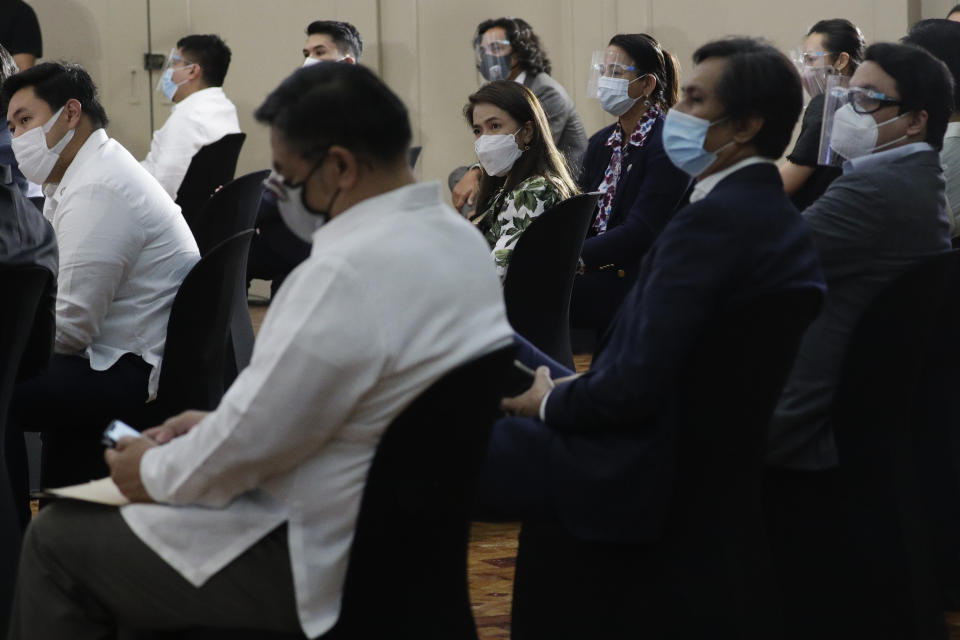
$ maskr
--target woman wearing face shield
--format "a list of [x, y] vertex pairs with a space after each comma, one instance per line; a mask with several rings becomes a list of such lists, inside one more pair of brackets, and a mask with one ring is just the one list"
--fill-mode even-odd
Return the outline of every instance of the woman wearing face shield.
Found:
[[601, 197], [581, 253], [582, 271], [575, 281], [571, 306], [571, 327], [603, 333], [635, 279], [644, 256], [681, 201], [691, 182], [689, 175], [676, 168], [663, 151], [662, 132], [666, 112], [677, 102], [679, 66], [674, 56], [661, 48], [655, 38], [645, 34], [622, 34], [613, 36], [605, 50], [594, 53], [589, 90], [604, 109], [618, 120], [591, 136], [580, 173], [579, 185], [582, 191], [601, 191]]
[[819, 21], [811, 27], [806, 36], [800, 52], [801, 76], [805, 88], [811, 99], [807, 106], [802, 120], [801, 131], [796, 143], [780, 170], [785, 190], [799, 210], [803, 210], [820, 197], [832, 181], [843, 172], [839, 167], [817, 165], [825, 99], [824, 93], [827, 75], [834, 74], [851, 76], [862, 61], [865, 47], [865, 41], [859, 29], [848, 20], [839, 18]]
[[468, 98], [463, 114], [474, 129], [476, 157], [482, 170], [477, 197], [477, 215], [472, 218], [489, 242], [501, 281], [505, 277], [512, 251], [520, 235], [534, 218], [563, 200], [579, 192], [551, 136], [546, 116], [538, 100], [528, 88], [510, 80], [498, 80], [486, 84]]

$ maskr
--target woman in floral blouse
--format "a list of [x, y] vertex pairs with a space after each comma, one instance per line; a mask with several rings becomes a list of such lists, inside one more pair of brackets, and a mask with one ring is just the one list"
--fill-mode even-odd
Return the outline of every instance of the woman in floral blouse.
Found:
[[490, 244], [498, 273], [502, 280], [505, 276], [512, 252], [520, 235], [535, 217], [579, 191], [553, 141], [545, 114], [538, 100], [530, 90], [515, 81], [501, 80], [486, 84], [468, 98], [464, 115], [473, 128], [479, 165], [483, 169], [477, 197], [477, 214], [473, 219]]

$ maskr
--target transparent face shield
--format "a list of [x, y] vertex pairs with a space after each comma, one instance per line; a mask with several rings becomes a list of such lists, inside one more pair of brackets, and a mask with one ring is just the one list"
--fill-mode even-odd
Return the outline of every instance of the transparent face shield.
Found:
[[479, 43], [475, 45], [475, 58], [477, 70], [485, 81], [490, 81], [508, 79], [511, 73], [513, 49], [508, 39], [496, 38], [496, 34], [492, 28], [483, 34]]
[[639, 77], [637, 69], [633, 65], [633, 61], [624, 54], [612, 48], [596, 51], [592, 55], [587, 87], [587, 97], [598, 98], [598, 89], [602, 86], [611, 86], [617, 84], [630, 83]]
[[801, 78], [804, 90], [811, 99], [826, 92], [827, 86], [827, 78], [838, 73], [828, 61], [829, 52], [819, 51], [804, 51], [801, 47], [790, 51], [790, 58], [794, 63]]
[[184, 59], [178, 52], [177, 48], [173, 47], [170, 52], [159, 74], [159, 79], [155, 87], [155, 91], [161, 91], [164, 77], [168, 74], [168, 70], [176, 70], [194, 65], [195, 64]]
[[900, 101], [880, 92], [860, 87], [849, 87], [849, 77], [838, 75], [828, 76], [818, 164], [830, 166], [840, 166], [844, 161], [873, 153], [899, 141], [899, 139], [878, 145], [879, 132], [885, 125], [906, 116], [900, 114], [884, 118], [879, 123], [873, 114], [886, 107], [899, 105]]

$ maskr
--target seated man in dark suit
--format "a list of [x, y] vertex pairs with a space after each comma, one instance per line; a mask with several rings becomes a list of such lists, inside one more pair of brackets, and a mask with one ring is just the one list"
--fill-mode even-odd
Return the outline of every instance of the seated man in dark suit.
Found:
[[[847, 158], [842, 175], [802, 214], [811, 228], [829, 288], [824, 310], [805, 335], [792, 373], [772, 419], [769, 441], [768, 462], [775, 467], [812, 471], [836, 467], [837, 455], [828, 416], [850, 334], [866, 306], [878, 292], [898, 274], [924, 258], [950, 249], [949, 222], [945, 206], [945, 182], [938, 155], [953, 105], [952, 80], [946, 67], [925, 50], [907, 45], [880, 43], [868, 48], [864, 62], [851, 79], [851, 89], [841, 110], [854, 114], [875, 132], [875, 141], [858, 150], [850, 147], [845, 129], [847, 118], [837, 115], [830, 143]], [[869, 138], [859, 127], [855, 133], [858, 139]]]
[[939, 155], [953, 103], [952, 81], [945, 66], [926, 51], [910, 46], [880, 43], [867, 48], [865, 61], [851, 78], [850, 90], [836, 114], [829, 144], [845, 158], [842, 175], [802, 214], [811, 228], [829, 289], [823, 310], [804, 335], [793, 367], [769, 426], [764, 487], [767, 528], [783, 594], [789, 638], [848, 638], [853, 633], [845, 624], [861, 629], [860, 621], [847, 618], [851, 605], [845, 578], [851, 573], [846, 550], [836, 544], [846, 511], [831, 417], [833, 402], [851, 335], [864, 311], [877, 294], [898, 275], [920, 260], [951, 249], [944, 182]]
[[[571, 554], [524, 567], [522, 552], [517, 567], [528, 573], [530, 566], [544, 574], [535, 578], [541, 593], [521, 604], [530, 591], [518, 592], [514, 623], [519, 632], [535, 627], [541, 637], [635, 637], [639, 603], [634, 570], [616, 562], [624, 547], [657, 540], [671, 496], [673, 424], [669, 408], [681, 372], [699, 336], [730, 306], [766, 293], [824, 286], [809, 230], [785, 194], [774, 160], [784, 152], [802, 107], [800, 79], [790, 62], [772, 46], [746, 38], [711, 42], [694, 53], [695, 66], [683, 89], [683, 98], [667, 115], [662, 136], [666, 153], [677, 166], [699, 180], [688, 205], [676, 213], [647, 254], [637, 280], [601, 344], [590, 371], [573, 379], [551, 380], [547, 367], [538, 368], [532, 388], [516, 398], [505, 399], [502, 406], [516, 415], [496, 422], [481, 487], [480, 507], [554, 524], [553, 538], [571, 540]], [[564, 579], [568, 562], [585, 546], [613, 550], [598, 556], [609, 559], [585, 596]], [[564, 593], [577, 593], [572, 615], [558, 617], [558, 627], [544, 634], [551, 608], [563, 610]], [[544, 361], [528, 350], [528, 365]], [[555, 365], [550, 370], [557, 376], [563, 369]]]

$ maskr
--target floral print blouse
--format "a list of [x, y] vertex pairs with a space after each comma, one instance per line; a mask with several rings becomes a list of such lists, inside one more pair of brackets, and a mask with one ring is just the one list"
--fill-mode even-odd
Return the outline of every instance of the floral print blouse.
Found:
[[525, 180], [509, 193], [505, 193], [502, 189], [495, 194], [486, 210], [474, 220], [490, 245], [498, 274], [502, 282], [505, 277], [513, 249], [520, 235], [529, 225], [533, 219], [557, 204], [562, 200], [559, 190], [553, 182], [544, 176], [534, 176]]

